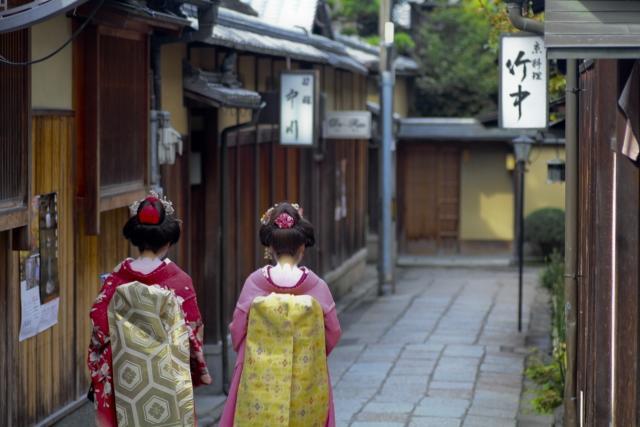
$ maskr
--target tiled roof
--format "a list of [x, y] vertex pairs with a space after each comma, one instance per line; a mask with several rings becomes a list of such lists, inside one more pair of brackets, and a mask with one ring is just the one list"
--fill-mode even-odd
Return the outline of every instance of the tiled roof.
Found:
[[318, 0], [242, 0], [247, 4], [251, 6], [258, 14], [263, 21], [276, 26], [288, 28], [299, 27], [310, 33], [312, 31], [318, 5]]

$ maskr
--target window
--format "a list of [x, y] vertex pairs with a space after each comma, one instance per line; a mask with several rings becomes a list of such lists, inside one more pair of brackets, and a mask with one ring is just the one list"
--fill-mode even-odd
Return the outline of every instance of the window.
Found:
[[[30, 122], [30, 78], [29, 67], [13, 66], [0, 64], [0, 211], [0, 215], [25, 207], [28, 188], [28, 149]], [[29, 33], [27, 29], [15, 32], [0, 34], [0, 55], [15, 61], [25, 61], [29, 59]], [[11, 228], [6, 224], [0, 223], [1, 228]]]
[[99, 42], [100, 53], [99, 58], [99, 68], [100, 78], [99, 85], [100, 103], [99, 107], [100, 171], [100, 183], [103, 196], [143, 187], [146, 174], [146, 159], [148, 111], [148, 101], [147, 92], [148, 78], [146, 36], [119, 37], [111, 34], [101, 34]]

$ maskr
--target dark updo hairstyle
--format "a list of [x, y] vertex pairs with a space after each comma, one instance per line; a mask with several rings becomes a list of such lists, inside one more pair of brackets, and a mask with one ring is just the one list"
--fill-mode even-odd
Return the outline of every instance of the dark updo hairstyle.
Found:
[[[310, 222], [301, 216], [297, 209], [287, 202], [282, 202], [275, 206], [268, 217], [262, 225], [259, 233], [261, 244], [267, 247], [271, 247], [277, 257], [284, 255], [295, 256], [301, 246], [310, 247], [315, 244], [314, 228]], [[294, 222], [292, 228], [280, 228], [276, 223], [276, 219], [284, 212], [293, 218]]]
[[[123, 236], [141, 251], [150, 250], [156, 253], [163, 247], [168, 244], [172, 245], [178, 242], [181, 233], [179, 220], [166, 213], [163, 203], [159, 199], [147, 198], [141, 202], [137, 210], [136, 214], [129, 219], [123, 228]], [[142, 223], [140, 220], [140, 213], [148, 204], [152, 204], [159, 213], [159, 222], [155, 224]]]

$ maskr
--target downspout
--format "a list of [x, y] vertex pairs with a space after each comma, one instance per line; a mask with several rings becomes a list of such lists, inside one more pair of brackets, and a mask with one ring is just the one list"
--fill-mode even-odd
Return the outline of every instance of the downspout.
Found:
[[[239, 131], [257, 126], [261, 113], [266, 105], [266, 102], [262, 102], [253, 112], [251, 121], [244, 123], [227, 127], [221, 131], [219, 145], [219, 172], [220, 194], [219, 205], [220, 213], [219, 254], [225, 253], [225, 248], [229, 248], [229, 243], [227, 202], [229, 198], [229, 190], [227, 181], [228, 169], [228, 163], [227, 138], [230, 133], [235, 131]], [[227, 329], [225, 325], [227, 315], [224, 297], [225, 297], [225, 286], [228, 281], [228, 274], [226, 266], [226, 257], [219, 255], [220, 282], [218, 297], [218, 311], [220, 318], [218, 323], [220, 330], [218, 331], [222, 342], [222, 353], [223, 375], [222, 382], [224, 394], [228, 394], [228, 373], [229, 368], [228, 357], [228, 352], [229, 344], [227, 336]]]
[[150, 52], [151, 58], [152, 80], [152, 94], [151, 107], [153, 111], [151, 114], [151, 121], [156, 124], [149, 127], [152, 133], [150, 138], [149, 151], [150, 167], [149, 176], [151, 189], [161, 194], [163, 193], [161, 185], [161, 175], [158, 154], [158, 131], [160, 124], [160, 119], [158, 113], [161, 109], [161, 47], [162, 43], [160, 38], [152, 36]]
[[522, 0], [519, 1], [509, 0], [507, 4], [508, 17], [512, 25], [519, 30], [540, 35], [544, 35], [544, 23], [533, 19], [524, 17], [522, 14], [523, 9]]
[[566, 347], [566, 365], [564, 400], [565, 413], [564, 420], [564, 426], [578, 426], [577, 411], [576, 384], [577, 326], [577, 242], [578, 229], [577, 225], [578, 191], [578, 96], [579, 90], [577, 59], [567, 59], [566, 92], [565, 145], [566, 166], [565, 196], [565, 287], [564, 291], [565, 301]]

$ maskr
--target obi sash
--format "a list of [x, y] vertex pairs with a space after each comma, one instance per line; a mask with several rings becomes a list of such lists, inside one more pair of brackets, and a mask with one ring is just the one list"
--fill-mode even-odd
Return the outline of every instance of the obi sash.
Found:
[[156, 285], [149, 286], [136, 281], [119, 286], [109, 304], [108, 315], [112, 352], [113, 376], [118, 426], [163, 426], [194, 426], [194, 401], [190, 370], [190, 354], [188, 330], [177, 298], [171, 291]]
[[329, 391], [323, 311], [320, 305], [312, 296], [304, 295], [272, 294], [268, 296], [255, 298], [251, 305], [248, 324], [243, 369], [238, 392], [234, 426], [307, 427], [325, 427], [329, 404]]

